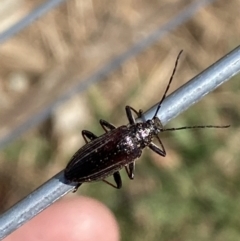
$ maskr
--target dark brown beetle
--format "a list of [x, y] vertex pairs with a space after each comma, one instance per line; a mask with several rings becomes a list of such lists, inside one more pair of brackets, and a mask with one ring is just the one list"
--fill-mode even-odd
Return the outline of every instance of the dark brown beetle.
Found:
[[[166, 153], [165, 149], [158, 135], [160, 132], [178, 130], [196, 128], [226, 128], [230, 126], [197, 126], [174, 128], [164, 129], [157, 115], [162, 103], [165, 98], [168, 91], [177, 67], [178, 61], [182, 52], [182, 51], [178, 54], [172, 74], [164, 94], [158, 105], [157, 109], [153, 118], [142, 123], [137, 123], [133, 114], [133, 111], [139, 119], [143, 115], [141, 110], [138, 112], [130, 106], [126, 106], [126, 112], [129, 124], [118, 127], [117, 128], [111, 124], [103, 120], [100, 120], [100, 124], [106, 133], [98, 137], [90, 131], [84, 130], [82, 131], [82, 135], [86, 143], [86, 144], [76, 152], [69, 162], [65, 170], [64, 174], [67, 181], [79, 183], [75, 188], [75, 192], [82, 183], [101, 180], [114, 187], [120, 189], [122, 186], [122, 182], [119, 170], [125, 167], [127, 174], [130, 179], [134, 179], [135, 160], [140, 157], [144, 148], [148, 146], [151, 150], [164, 157]], [[111, 175], [113, 175], [116, 185], [113, 184], [104, 179]], [[160, 144], [160, 148], [152, 142], [153, 138], [156, 138]]]

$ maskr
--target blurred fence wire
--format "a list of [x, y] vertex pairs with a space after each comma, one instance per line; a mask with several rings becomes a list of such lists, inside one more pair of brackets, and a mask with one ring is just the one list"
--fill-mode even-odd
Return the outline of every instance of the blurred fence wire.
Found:
[[45, 2], [41, 5], [28, 14], [28, 15], [17, 22], [17, 23], [10, 27], [6, 30], [4, 32], [0, 33], [0, 44], [4, 43], [6, 41], [22, 30], [36, 20], [45, 14], [49, 11], [53, 9], [59, 5], [59, 4], [64, 2], [66, 0], [50, 0]]
[[[85, 90], [92, 85], [102, 80], [108, 76], [114, 71], [131, 58], [136, 56], [161, 39], [167, 34], [175, 29], [187, 21], [193, 16], [202, 8], [215, 0], [203, 0], [201, 1], [195, 1], [188, 6], [176, 16], [164, 25], [150, 33], [147, 37], [142, 39], [124, 52], [117, 56], [94, 73], [87, 77], [78, 81], [79, 84], [68, 91], [64, 93], [57, 99], [53, 100], [53, 102], [44, 108], [40, 110], [33, 116], [29, 116], [27, 120], [19, 125], [15, 128], [8, 132], [0, 139], [0, 149], [17, 138], [22, 134], [31, 128], [37, 125], [49, 117], [53, 110], [54, 110], [61, 104], [71, 98], [75, 95]], [[0, 35], [0, 43], [16, 33], [31, 23], [36, 19], [58, 4], [63, 1], [56, 0], [54, 1], [48, 1], [42, 5], [20, 21], [15, 25], [5, 32]]]

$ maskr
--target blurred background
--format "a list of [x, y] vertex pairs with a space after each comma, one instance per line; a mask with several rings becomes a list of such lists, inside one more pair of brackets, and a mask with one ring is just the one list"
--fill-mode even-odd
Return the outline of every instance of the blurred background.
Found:
[[[96, 84], [90, 85], [81, 92], [74, 95], [72, 90], [78, 83], [94, 73], [114, 58], [148, 35], [153, 31], [172, 20], [178, 13], [193, 2], [188, 0], [113, 1], [109, 0], [68, 0], [40, 18], [15, 36], [0, 45], [0, 139], [1, 143], [0, 158], [0, 207], [1, 213], [65, 167], [74, 152], [84, 144], [80, 130], [87, 129], [100, 136], [103, 132], [98, 119], [104, 119], [117, 126], [128, 123], [125, 113], [125, 105], [145, 110], [160, 100], [171, 74], [177, 54], [182, 48], [184, 51], [170, 92], [179, 87], [230, 51], [239, 44], [240, 28], [240, 20], [239, 16], [240, 2], [236, 0], [229, 1], [217, 0], [200, 10], [186, 23], [168, 33], [160, 40], [140, 54], [126, 62], [119, 68]], [[86, 184], [81, 187], [77, 194], [93, 197], [103, 202], [112, 210], [120, 224], [122, 240], [202, 240], [239, 240], [240, 232], [240, 196], [239, 123], [240, 119], [239, 104], [239, 75], [206, 97], [199, 103], [171, 122], [167, 126], [205, 125], [209, 124], [220, 125], [231, 124], [231, 129], [207, 129], [195, 131], [189, 130], [169, 133], [165, 133], [161, 136], [168, 155], [164, 159], [147, 149], [137, 162], [134, 182], [128, 179], [126, 173], [122, 170], [123, 186], [122, 190], [116, 190], [101, 182]], [[0, 32], [5, 30], [43, 2], [26, 0], [2, 0], [0, 12]], [[49, 106], [54, 106], [46, 119], [35, 121], [39, 113], [47, 113]], [[67, 92], [71, 98], [63, 98], [57, 102]]]

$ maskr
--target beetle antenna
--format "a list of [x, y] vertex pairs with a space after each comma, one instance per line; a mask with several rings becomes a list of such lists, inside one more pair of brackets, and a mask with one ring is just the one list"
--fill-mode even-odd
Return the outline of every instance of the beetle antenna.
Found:
[[153, 118], [155, 118], [156, 117], [158, 112], [161, 107], [161, 105], [166, 96], [167, 93], [169, 89], [175, 73], [176, 71], [179, 59], [183, 51], [182, 49], [179, 53], [175, 62], [175, 65], [171, 76], [169, 80], [169, 82], [167, 86], [163, 96], [162, 97], [162, 98], [159, 103], [157, 107], [157, 109]]
[[173, 128], [161, 129], [161, 132], [170, 131], [182, 130], [187, 129], [193, 129], [208, 128], [227, 128], [231, 126], [229, 125], [220, 126], [212, 125], [206, 125], [202, 126], [188, 126], [176, 128]]

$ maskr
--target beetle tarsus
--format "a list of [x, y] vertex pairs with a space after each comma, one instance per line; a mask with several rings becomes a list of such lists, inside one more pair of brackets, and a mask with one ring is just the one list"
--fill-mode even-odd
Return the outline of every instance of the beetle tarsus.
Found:
[[73, 193], [75, 193], [81, 185], [83, 183], [80, 183], [76, 185], [73, 190]]
[[86, 143], [86, 145], [89, 141], [88, 142], [87, 138], [91, 141], [97, 138], [97, 136], [91, 132], [87, 130], [82, 130], [82, 135]]

